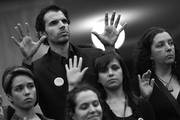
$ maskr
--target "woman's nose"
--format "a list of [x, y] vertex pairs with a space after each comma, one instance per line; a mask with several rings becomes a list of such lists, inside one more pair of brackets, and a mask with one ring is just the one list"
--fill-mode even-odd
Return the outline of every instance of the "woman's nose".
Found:
[[25, 95], [29, 95], [30, 94], [30, 90], [26, 87], [24, 89], [24, 93]]
[[96, 110], [96, 108], [92, 105], [90, 105], [90, 112], [95, 112]]
[[109, 76], [113, 75], [113, 70], [112, 69], [108, 69], [108, 75], [111, 75]]
[[172, 50], [172, 46], [168, 44], [166, 44], [166, 51], [171, 51]]

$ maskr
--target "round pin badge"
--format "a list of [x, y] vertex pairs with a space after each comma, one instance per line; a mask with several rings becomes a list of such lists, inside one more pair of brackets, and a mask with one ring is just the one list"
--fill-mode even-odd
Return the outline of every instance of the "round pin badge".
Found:
[[144, 119], [140, 117], [140, 118], [137, 119], [139, 120], [144, 120]]
[[65, 83], [64, 82], [63, 78], [59, 77], [58, 77], [54, 79], [54, 82], [55, 86], [61, 86]]

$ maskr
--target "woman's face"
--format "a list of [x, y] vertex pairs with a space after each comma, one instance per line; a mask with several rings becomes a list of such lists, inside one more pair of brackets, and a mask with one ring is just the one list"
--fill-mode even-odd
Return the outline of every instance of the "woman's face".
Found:
[[11, 95], [9, 95], [10, 100], [12, 101], [14, 106], [21, 109], [32, 109], [30, 108], [34, 107], [36, 100], [36, 89], [34, 83], [34, 81], [29, 77], [25, 75], [19, 75], [17, 76], [13, 79], [11, 93]]
[[118, 60], [117, 59], [113, 59], [107, 66], [105, 70], [98, 73], [99, 78], [98, 82], [99, 80], [99, 82], [104, 88], [109, 89], [114, 89], [119, 88], [120, 85], [122, 85], [123, 79], [123, 72], [120, 64]]
[[156, 64], [172, 64], [175, 60], [175, 49], [172, 37], [166, 32], [161, 32], [163, 33], [159, 33], [154, 37], [151, 48], [151, 61], [152, 59], [155, 63]]
[[88, 91], [83, 91], [77, 94], [75, 101], [76, 105], [75, 110], [75, 114], [74, 112], [73, 119], [76, 120], [102, 120], [102, 110], [97, 94], [90, 90], [86, 90]]

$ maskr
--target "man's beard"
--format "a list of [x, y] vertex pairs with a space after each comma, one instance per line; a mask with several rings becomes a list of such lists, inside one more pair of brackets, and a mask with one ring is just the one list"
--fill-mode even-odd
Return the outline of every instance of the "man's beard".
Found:
[[[66, 39], [59, 40], [53, 41], [51, 42], [54, 44], [59, 45], [63, 45], [67, 43], [68, 41], [69, 43], [69, 36], [66, 36]], [[67, 37], [68, 37], [68, 38], [67, 39]]]

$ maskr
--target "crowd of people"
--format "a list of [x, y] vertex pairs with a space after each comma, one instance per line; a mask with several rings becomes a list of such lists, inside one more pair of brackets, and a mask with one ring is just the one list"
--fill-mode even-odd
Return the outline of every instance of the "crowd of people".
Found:
[[[82, 48], [75, 45], [70, 42], [70, 29], [69, 31], [70, 19], [66, 10], [55, 5], [51, 5], [42, 9], [37, 17], [35, 25], [39, 40], [36, 43], [31, 35], [28, 22], [24, 26], [18, 23], [14, 28], [17, 33], [16, 37], [10, 37], [19, 48], [24, 58], [21, 66], [14, 66], [6, 69], [2, 78], [2, 85], [4, 90], [11, 105], [5, 106], [2, 105], [2, 101], [0, 98], [0, 119], [5, 120], [47, 120], [51, 119], [58, 120], [180, 120], [180, 99], [179, 95], [180, 87], [180, 80], [178, 51], [174, 43], [173, 37], [169, 32], [162, 28], [156, 27], [149, 28], [138, 42], [137, 47], [135, 61], [135, 66], [134, 79], [130, 76], [124, 60], [114, 46], [121, 31], [125, 29], [126, 24], [123, 24], [121, 29], [116, 29], [120, 21], [120, 15], [116, 16], [115, 10], [109, 20], [108, 13], [106, 13], [104, 18], [105, 24], [104, 32], [101, 34], [94, 32], [92, 33], [101, 41], [105, 48], [105, 51], [95, 48]], [[49, 49], [46, 54], [37, 60], [33, 61], [33, 57], [39, 48], [41, 44], [49, 45]], [[34, 109], [38, 103], [43, 113], [36, 113]], [[138, 86], [131, 86], [132, 79]]]

